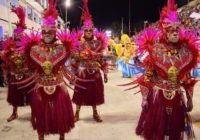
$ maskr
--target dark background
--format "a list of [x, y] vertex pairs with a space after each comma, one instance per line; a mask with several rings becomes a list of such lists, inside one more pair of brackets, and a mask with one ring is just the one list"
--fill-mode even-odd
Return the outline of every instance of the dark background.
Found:
[[[95, 26], [102, 29], [108, 29], [113, 27], [116, 26], [116, 27], [121, 25], [122, 18], [123, 16], [124, 22], [124, 28], [126, 32], [128, 30], [129, 16], [129, 0], [89, 0], [89, 6], [90, 12], [92, 15]], [[153, 22], [154, 22], [159, 19], [159, 13], [162, 8], [167, 2], [167, 0], [130, 0], [131, 18], [131, 31], [136, 30], [142, 27], [144, 23], [144, 21]], [[71, 0], [72, 4], [71, 7], [69, 7], [67, 11], [68, 17], [69, 22], [70, 20], [70, 28], [75, 28], [80, 27], [81, 23], [80, 19], [82, 11], [81, 9], [82, 5], [82, 0]], [[60, 12], [63, 19], [65, 19], [65, 10], [64, 4], [65, 0], [61, 0], [58, 4], [58, 8]], [[187, 3], [188, 0], [176, 0], [176, 4], [177, 3], [179, 7]]]

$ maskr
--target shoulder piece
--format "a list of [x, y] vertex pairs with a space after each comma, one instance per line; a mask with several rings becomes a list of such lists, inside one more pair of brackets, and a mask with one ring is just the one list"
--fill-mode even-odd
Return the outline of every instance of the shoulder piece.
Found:
[[25, 34], [22, 39], [21, 42], [22, 42], [22, 46], [25, 50], [26, 51], [30, 50], [31, 47], [40, 43], [41, 41], [41, 34], [37, 32], [38, 33], [34, 32], [29, 33], [31, 34]]
[[6, 40], [3, 42], [3, 57], [4, 61], [9, 62], [10, 61], [10, 57], [11, 53], [15, 51], [17, 43], [16, 45], [16, 42], [12, 39], [10, 38]]
[[69, 51], [76, 49], [75, 47], [77, 46], [78, 42], [76, 39], [75, 34], [71, 34], [66, 32], [61, 32], [57, 33], [57, 38], [59, 39], [66, 49], [67, 52], [71, 52]]
[[3, 49], [4, 51], [8, 51], [11, 50], [11, 49], [16, 47], [16, 42], [12, 39], [10, 38], [6, 40], [3, 42]]
[[105, 50], [108, 46], [108, 39], [105, 33], [104, 32], [100, 32], [98, 31], [94, 33], [94, 34], [96, 38], [96, 39], [100, 41], [100, 50], [99, 48], [98, 52], [101, 52]]
[[184, 44], [183, 46], [187, 48], [186, 49], [192, 53], [192, 59], [190, 63], [183, 69], [182, 74], [183, 72], [182, 77], [183, 75], [183, 74], [188, 72], [197, 65], [198, 61], [199, 53], [198, 48], [199, 50], [200, 45], [196, 43], [197, 39], [197, 35], [196, 32], [190, 31], [183, 29], [181, 29], [180, 34], [180, 42]]
[[192, 51], [195, 50], [197, 51], [200, 46], [197, 42], [198, 39], [197, 34], [196, 32], [189, 30], [181, 29], [180, 34], [180, 41], [184, 43], [184, 44], [188, 44], [185, 46], [189, 49], [192, 49]]
[[150, 27], [146, 29], [138, 36], [138, 38], [136, 42], [138, 46], [138, 51], [141, 53], [143, 53], [147, 51], [147, 52], [151, 53], [153, 49], [155, 42], [160, 38], [161, 34], [160, 30], [157, 29], [152, 27]]
[[29, 33], [31, 34], [25, 34], [21, 40], [22, 46], [21, 48], [24, 49], [26, 58], [27, 58], [27, 61], [30, 65], [32, 62], [30, 55], [30, 51], [32, 47], [37, 45], [40, 44], [41, 40], [41, 34], [37, 32], [38, 33], [34, 32]]
[[80, 41], [84, 34], [85, 33], [81, 30], [77, 31], [73, 33], [76, 39]]

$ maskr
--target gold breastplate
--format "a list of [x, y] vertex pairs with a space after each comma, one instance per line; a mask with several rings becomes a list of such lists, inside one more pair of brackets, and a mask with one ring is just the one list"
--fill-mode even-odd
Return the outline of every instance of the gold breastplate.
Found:
[[168, 70], [167, 72], [168, 76], [168, 80], [170, 80], [172, 82], [176, 82], [177, 81], [178, 71], [176, 67], [175, 66], [171, 66]]

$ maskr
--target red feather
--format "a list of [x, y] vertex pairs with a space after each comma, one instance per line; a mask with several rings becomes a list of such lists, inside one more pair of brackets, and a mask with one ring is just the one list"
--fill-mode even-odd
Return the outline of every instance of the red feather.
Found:
[[44, 18], [44, 19], [51, 16], [52, 18], [53, 16], [56, 20], [58, 16], [59, 15], [57, 10], [56, 7], [55, 0], [49, 0], [49, 5], [48, 9], [45, 10], [43, 14]]
[[175, 3], [175, 0], [168, 0], [168, 6], [167, 4], [168, 9], [173, 10], [173, 11], [177, 9], [177, 7]]
[[4, 61], [8, 62], [12, 61], [10, 59], [10, 54], [11, 56], [13, 52], [14, 53], [15, 48], [16, 50], [16, 45], [17, 45], [15, 41], [12, 39], [8, 39], [4, 41], [3, 44], [3, 57]]
[[29, 64], [33, 64], [34, 63], [31, 58], [29, 54], [30, 54], [31, 48], [35, 45], [36, 45], [40, 44], [41, 40], [41, 34], [33, 32], [29, 33], [31, 34], [26, 34], [22, 37], [21, 42], [22, 48], [24, 49], [25, 53], [25, 54], [27, 57], [27, 61]]
[[88, 0], [83, 0], [83, 14], [81, 18], [83, 21], [90, 20], [92, 20], [92, 17], [89, 11], [88, 4]]
[[160, 14], [160, 24], [162, 24], [162, 21], [167, 17], [168, 17], [169, 12], [172, 11], [177, 11], [177, 5], [176, 5], [174, 0], [168, 0], [168, 5], [163, 8]]
[[160, 38], [161, 34], [161, 33], [158, 29], [151, 27], [149, 27], [145, 29], [144, 30], [138, 37], [137, 42], [136, 42], [139, 47], [139, 49], [138, 49], [140, 53], [145, 53], [143, 52], [148, 51], [150, 54], [153, 48], [152, 47], [155, 43], [158, 38]]
[[78, 42], [75, 37], [75, 36], [69, 33], [65, 32], [58, 32], [57, 35], [58, 38], [62, 43], [65, 47], [67, 51], [68, 52], [69, 52], [76, 49], [75, 47], [77, 46]]
[[99, 40], [101, 43], [101, 48], [97, 51], [99, 52], [103, 52], [108, 46], [108, 38], [104, 32], [101, 32], [97, 31], [97, 33], [96, 31], [94, 35], [96, 36], [97, 40]]
[[179, 77], [182, 78], [186, 75], [185, 74], [189, 72], [193, 68], [197, 65], [198, 61], [199, 53], [198, 49], [200, 46], [200, 45], [196, 43], [197, 37], [196, 32], [188, 31], [184, 29], [183, 28], [180, 32], [180, 38], [181, 42], [185, 43], [187, 48], [189, 49], [187, 50], [191, 50], [193, 57], [192, 61], [181, 71]]
[[18, 6], [20, 7], [15, 7], [10, 10], [15, 13], [18, 17], [19, 18], [19, 22], [15, 23], [17, 27], [26, 28], [25, 21], [25, 12], [23, 8], [24, 7]]

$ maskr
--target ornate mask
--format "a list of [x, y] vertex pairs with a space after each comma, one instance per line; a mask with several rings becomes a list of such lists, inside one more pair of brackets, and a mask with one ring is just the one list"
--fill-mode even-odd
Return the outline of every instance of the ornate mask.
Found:
[[16, 67], [18, 68], [22, 68], [23, 62], [23, 60], [17, 59], [15, 62]]
[[44, 29], [46, 30], [42, 30], [42, 36], [44, 43], [48, 44], [52, 43], [55, 39], [55, 37], [56, 31], [49, 29]]
[[16, 67], [16, 69], [21, 69], [24, 63], [24, 59], [25, 59], [23, 55], [24, 54], [19, 53], [21, 52], [17, 52], [11, 56], [11, 58], [14, 63]]
[[88, 39], [92, 38], [93, 36], [93, 30], [95, 29], [91, 28], [87, 28], [85, 29], [84, 30], [84, 37]]
[[46, 75], [50, 75], [51, 74], [53, 69], [53, 65], [52, 62], [51, 62], [47, 60], [48, 61], [45, 61], [42, 65], [43, 70]]
[[176, 67], [175, 66], [171, 66], [168, 70], [168, 79], [173, 82], [176, 82], [177, 80], [178, 71]]

